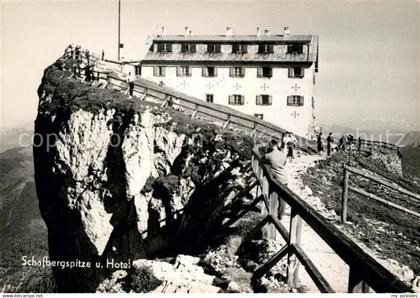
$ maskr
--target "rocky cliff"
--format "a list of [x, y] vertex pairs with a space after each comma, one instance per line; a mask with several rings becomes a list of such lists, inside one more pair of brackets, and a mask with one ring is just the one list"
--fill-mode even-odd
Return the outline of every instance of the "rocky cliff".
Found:
[[237, 131], [225, 131], [220, 127], [195, 120], [175, 110], [166, 110], [157, 105], [129, 98], [117, 91], [97, 88], [70, 77], [72, 73], [65, 70], [65, 61], [58, 61], [53, 65], [47, 68], [38, 91], [39, 105], [35, 126], [34, 152], [35, 179], [41, 214], [47, 225], [50, 259], [58, 261], [77, 261], [90, 262], [91, 268], [69, 268], [71, 263], [52, 267], [59, 291], [94, 291], [99, 283], [119, 268], [116, 264], [131, 266], [135, 259], [172, 255], [190, 251], [206, 244], [209, 235], [220, 226], [222, 210], [242, 187], [246, 175], [244, 169], [250, 159], [251, 139]]

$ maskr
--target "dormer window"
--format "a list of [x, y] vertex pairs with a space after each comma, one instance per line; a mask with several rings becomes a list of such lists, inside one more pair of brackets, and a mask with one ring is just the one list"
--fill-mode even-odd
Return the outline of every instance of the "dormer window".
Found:
[[232, 53], [237, 53], [241, 54], [243, 53], [247, 53], [247, 45], [245, 44], [232, 44]]
[[210, 53], [221, 53], [221, 45], [219, 44], [208, 44], [207, 47], [207, 52]]
[[181, 44], [181, 52], [184, 53], [195, 53], [196, 51], [196, 45], [194, 44]]
[[172, 44], [166, 43], [161, 43], [157, 44], [157, 52], [172, 52]]
[[295, 44], [288, 44], [287, 47], [287, 53], [290, 54], [302, 54], [303, 52], [303, 44], [297, 43], [293, 43]]
[[259, 44], [258, 49], [258, 53], [261, 54], [273, 53], [274, 52], [273, 49], [273, 45], [271, 44]]

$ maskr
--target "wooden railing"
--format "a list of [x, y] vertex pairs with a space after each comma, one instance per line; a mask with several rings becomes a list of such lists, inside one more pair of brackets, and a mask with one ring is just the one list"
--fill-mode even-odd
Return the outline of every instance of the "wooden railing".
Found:
[[419, 213], [389, 201], [356, 187], [349, 185], [349, 179], [351, 174], [357, 175], [378, 183], [391, 189], [395, 190], [400, 193], [408, 196], [415, 199], [420, 200], [420, 195], [409, 191], [394, 183], [389, 182], [379, 177], [372, 175], [361, 170], [350, 166], [344, 165], [343, 168], [343, 179], [342, 202], [342, 207], [341, 218], [342, 222], [347, 222], [348, 204], [348, 190], [355, 192], [375, 201], [401, 211], [412, 215], [420, 218], [420, 214]]
[[357, 139], [350, 142], [347, 142], [346, 147], [346, 149], [348, 149], [352, 151], [359, 151], [366, 150], [366, 149], [371, 152], [376, 149], [380, 148], [399, 152], [401, 148], [397, 145], [385, 142], [379, 141], [367, 140], [360, 138]]
[[[252, 166], [262, 191], [262, 197], [255, 200], [263, 200], [268, 213], [261, 222], [254, 228], [254, 232], [270, 222], [273, 226], [286, 241], [286, 245], [279, 251], [265, 264], [255, 271], [253, 279], [258, 279], [266, 273], [280, 260], [284, 257], [288, 256], [288, 269], [287, 278], [289, 286], [293, 286], [297, 277], [297, 270], [293, 270], [296, 259], [300, 261], [321, 292], [333, 292], [332, 288], [303, 250], [301, 246], [302, 220], [316, 233], [321, 237], [350, 268], [348, 290], [350, 292], [368, 292], [370, 287], [377, 292], [388, 292], [392, 293], [411, 292], [412, 290], [373, 258], [362, 250], [358, 245], [324, 218], [312, 207], [293, 192], [276, 180], [263, 162], [259, 151], [253, 150]], [[277, 218], [276, 209], [279, 198], [290, 206], [291, 211], [290, 226], [288, 231]]]

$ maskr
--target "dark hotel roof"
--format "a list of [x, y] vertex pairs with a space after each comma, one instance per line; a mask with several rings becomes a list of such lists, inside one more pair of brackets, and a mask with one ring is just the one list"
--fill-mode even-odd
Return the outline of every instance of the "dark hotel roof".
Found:
[[189, 41], [187, 42], [220, 42], [224, 43], [237, 42], [249, 42], [253, 43], [264, 42], [282, 42], [282, 43], [290, 41], [299, 42], [311, 42], [314, 35], [287, 35], [289, 36], [281, 35], [262, 35], [258, 36], [254, 35], [233, 35], [229, 36], [225, 35], [163, 35], [165, 36], [159, 35], [153, 39], [157, 42], [160, 41], [175, 42]]
[[208, 53], [199, 52], [191, 53], [169, 52], [149, 52], [141, 62], [143, 64], [178, 64], [183, 62], [190, 63], [213, 63], [217, 64], [242, 63], [252, 64], [269, 63], [316, 63], [316, 69], [318, 62], [318, 36], [314, 35], [290, 35], [286, 36], [280, 35], [263, 35], [259, 36], [253, 35], [234, 35], [230, 36], [222, 35], [170, 35], [158, 36], [153, 39], [153, 43], [165, 42], [176, 43], [188, 42], [192, 43], [201, 44], [216, 42], [215, 43], [229, 44], [237, 42], [241, 42], [255, 45], [266, 42], [274, 44], [301, 43], [307, 44], [304, 48], [304, 53], [300, 54], [276, 53], [268, 53], [264, 54], [252, 53]]

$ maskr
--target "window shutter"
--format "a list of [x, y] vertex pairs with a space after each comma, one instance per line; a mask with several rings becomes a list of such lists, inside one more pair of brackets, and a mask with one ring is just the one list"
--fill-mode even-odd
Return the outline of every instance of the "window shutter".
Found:
[[272, 97], [273, 96], [269, 95], [269, 103], [267, 104], [272, 105]]
[[269, 77], [271, 78], [273, 75], [273, 69], [271, 68], [269, 68]]
[[203, 67], [202, 70], [202, 76], [204, 77], [208, 77], [208, 71], [207, 67]]
[[287, 105], [290, 106], [293, 104], [293, 96], [287, 96]]
[[256, 105], [261, 105], [261, 97], [262, 96], [258, 95], [256, 97]]
[[172, 52], [172, 44], [168, 44], [166, 45], [167, 47], [167, 52]]
[[289, 68], [288, 71], [288, 76], [289, 78], [293, 78], [294, 76], [294, 69], [293, 68]]
[[176, 69], [176, 74], [179, 78], [181, 75], [181, 73], [182, 71], [180, 66], [177, 66]]
[[304, 78], [305, 69], [302, 67], [301, 70], [301, 78]]
[[214, 67], [214, 75], [216, 78], [217, 74], [217, 67]]
[[245, 96], [243, 95], [240, 96], [241, 101], [240, 104], [243, 105], [244, 105], [245, 101]]
[[273, 45], [271, 44], [269, 45], [268, 46], [268, 51], [269, 53], [273, 53]]
[[221, 51], [221, 45], [220, 44], [216, 44], [215, 48], [215, 52], [220, 53]]
[[238, 44], [232, 44], [232, 53], [237, 53], [238, 51]]
[[153, 69], [153, 75], [156, 76], [157, 76], [157, 66], [154, 66]]
[[187, 66], [187, 71], [188, 75], [186, 76], [191, 77], [192, 75], [192, 70], [190, 66]]
[[263, 68], [262, 67], [258, 67], [257, 70], [257, 77], [260, 78], [263, 76]]
[[162, 66], [162, 76], [165, 76], [166, 71], [166, 67], [164, 66]]
[[304, 97], [302, 96], [300, 96], [299, 106], [303, 106], [304, 104]]
[[191, 44], [190, 47], [190, 51], [191, 53], [195, 53], [196, 51], [196, 44]]
[[240, 77], [244, 77], [245, 75], [245, 69], [246, 68], [242, 67], [240, 69]]
[[242, 46], [242, 53], [247, 53], [247, 45], [245, 44], [243, 45]]
[[229, 70], [229, 75], [230, 77], [234, 77], [234, 67], [230, 67]]
[[229, 95], [228, 99], [228, 103], [231, 104], [233, 103], [233, 95]]

